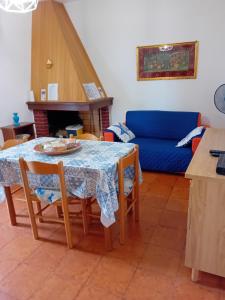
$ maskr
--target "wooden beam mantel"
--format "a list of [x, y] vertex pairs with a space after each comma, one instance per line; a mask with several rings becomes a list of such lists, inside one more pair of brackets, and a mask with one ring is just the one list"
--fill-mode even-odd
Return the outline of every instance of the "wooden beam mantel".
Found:
[[26, 102], [30, 110], [49, 110], [70, 111], [91, 111], [104, 107], [108, 106], [113, 104], [113, 98], [111, 97], [105, 97], [107, 98], [98, 99], [86, 102], [69, 102], [49, 101], [45, 101], [41, 102], [41, 101], [36, 102], [32, 102], [30, 101]]

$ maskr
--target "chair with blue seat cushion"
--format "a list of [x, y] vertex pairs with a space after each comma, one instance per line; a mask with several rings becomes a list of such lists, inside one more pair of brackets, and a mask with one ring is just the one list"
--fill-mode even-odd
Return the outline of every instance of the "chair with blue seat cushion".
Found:
[[[69, 248], [73, 248], [73, 244], [71, 227], [68, 207], [70, 199], [68, 198], [65, 184], [63, 164], [62, 162], [55, 164], [44, 163], [35, 161], [26, 161], [21, 157], [19, 161], [24, 190], [28, 208], [32, 229], [34, 238], [37, 239], [39, 238], [37, 225], [36, 221], [37, 217], [39, 219], [56, 222], [57, 223], [63, 223], [65, 227], [67, 242]], [[28, 175], [26, 174], [29, 172], [38, 175], [56, 175], [59, 177], [60, 193], [60, 199], [55, 199], [55, 202], [51, 202], [49, 201], [47, 205], [39, 210], [35, 214], [33, 207], [33, 202], [40, 203], [40, 200], [37, 196], [34, 191], [29, 185]], [[43, 216], [42, 213], [45, 210], [50, 207], [51, 204], [61, 207], [63, 212], [63, 219], [55, 218], [50, 218], [47, 216]]]
[[[134, 209], [135, 216], [135, 220], [138, 221], [139, 217], [139, 155], [138, 146], [136, 146], [133, 151], [126, 156], [120, 159], [118, 165], [118, 189], [119, 211], [120, 241], [121, 245], [125, 243], [126, 233], [126, 219], [129, 212]], [[91, 206], [97, 201], [93, 198], [85, 201], [86, 205], [84, 214], [89, 218], [94, 218], [92, 219], [100, 218], [100, 214], [97, 212], [93, 213]], [[132, 171], [132, 180], [126, 177], [125, 171], [128, 167], [131, 173]], [[86, 222], [86, 234], [89, 230], [88, 222]], [[105, 237], [105, 241], [107, 242], [108, 238]], [[103, 229], [106, 230], [106, 228]]]
[[[118, 165], [118, 189], [119, 209], [119, 213], [120, 235], [120, 243], [123, 244], [125, 243], [126, 233], [126, 221], [128, 213], [133, 209], [135, 213], [135, 221], [139, 221], [139, 150], [137, 145], [134, 150], [129, 154], [125, 157], [121, 158]], [[128, 167], [133, 169], [133, 181], [125, 177], [125, 171]]]

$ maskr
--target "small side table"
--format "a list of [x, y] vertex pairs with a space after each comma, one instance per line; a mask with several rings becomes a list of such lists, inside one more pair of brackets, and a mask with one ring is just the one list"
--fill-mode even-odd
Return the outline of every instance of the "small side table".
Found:
[[5, 141], [11, 139], [15, 139], [17, 134], [30, 134], [30, 138], [28, 139], [33, 139], [35, 138], [34, 127], [34, 123], [32, 122], [21, 122], [19, 126], [10, 125], [2, 127], [1, 128], [4, 140]]

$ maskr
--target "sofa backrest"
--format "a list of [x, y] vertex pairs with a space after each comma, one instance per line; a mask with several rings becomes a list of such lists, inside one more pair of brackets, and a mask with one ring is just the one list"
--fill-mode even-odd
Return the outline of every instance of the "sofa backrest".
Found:
[[183, 138], [193, 129], [198, 126], [199, 112], [168, 111], [150, 110], [144, 110], [142, 111], [128, 111], [126, 114], [126, 126], [134, 133], [136, 137], [149, 137], [167, 139], [171, 139], [178, 140]]

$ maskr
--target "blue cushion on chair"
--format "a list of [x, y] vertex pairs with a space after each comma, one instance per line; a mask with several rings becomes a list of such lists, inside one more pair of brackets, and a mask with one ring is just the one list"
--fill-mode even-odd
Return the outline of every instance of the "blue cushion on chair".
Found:
[[139, 145], [140, 157], [140, 162], [142, 169], [146, 170], [166, 172], [185, 172], [192, 158], [192, 151], [191, 147], [177, 148], [175, 147], [178, 141], [176, 140], [161, 139], [153, 138], [134, 138], [131, 142]]
[[132, 192], [133, 188], [133, 180], [129, 178], [126, 178], [125, 176], [124, 181], [124, 193], [126, 197]]
[[61, 192], [58, 190], [52, 190], [40, 188], [38, 188], [34, 190], [35, 195], [36, 195], [39, 200], [48, 203], [52, 203], [61, 199]]

